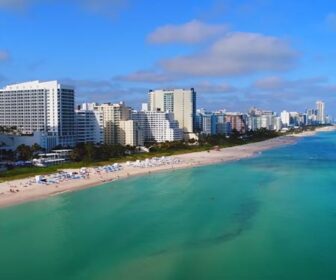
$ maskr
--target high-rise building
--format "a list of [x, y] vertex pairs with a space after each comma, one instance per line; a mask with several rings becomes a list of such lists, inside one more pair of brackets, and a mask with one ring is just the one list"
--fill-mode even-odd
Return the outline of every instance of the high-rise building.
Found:
[[155, 112], [159, 111], [164, 112], [169, 112], [174, 114], [174, 118], [178, 123], [179, 128], [183, 130], [185, 140], [186, 139], [197, 138], [195, 134], [194, 135], [195, 129], [196, 103], [196, 93], [193, 88], [189, 89], [175, 89], [149, 90], [149, 110]]
[[131, 119], [132, 115], [132, 108], [128, 107], [122, 102], [118, 104], [114, 104], [108, 103], [94, 106], [94, 110], [101, 112], [103, 117], [104, 139], [104, 143], [112, 145], [120, 144], [122, 142], [120, 138], [120, 121], [126, 121]]
[[280, 131], [282, 128], [281, 117], [277, 116], [276, 115], [273, 119], [273, 127], [275, 131]]
[[232, 130], [231, 123], [226, 121], [225, 116], [225, 111], [222, 110], [220, 111], [215, 112], [216, 120], [216, 134], [223, 135], [230, 135]]
[[148, 103], [142, 103], [142, 106], [141, 109], [142, 107], [141, 111], [149, 111], [149, 108]]
[[306, 125], [312, 125], [316, 124], [317, 120], [317, 110], [315, 109], [307, 109], [306, 112]]
[[229, 112], [225, 113], [225, 122], [229, 122], [231, 125], [232, 130], [236, 130], [237, 132], [242, 134], [246, 132], [247, 130], [247, 126], [246, 119], [244, 115], [245, 114], [234, 112]]
[[57, 81], [42, 82], [38, 81], [32, 81], [23, 83], [9, 85], [0, 90], [0, 126], [11, 126], [15, 127], [23, 133], [27, 134], [37, 132], [42, 132], [46, 139], [44, 148], [50, 149], [57, 145], [66, 146], [72, 146], [75, 144], [74, 115], [74, 96], [75, 92], [73, 87], [61, 84]]
[[277, 130], [275, 127], [275, 123], [274, 119], [276, 118], [276, 114], [275, 113], [271, 111], [267, 111], [259, 109], [253, 107], [249, 112], [248, 122], [248, 126], [250, 130], [254, 131], [263, 128], [269, 130]]
[[104, 139], [103, 128], [103, 117], [102, 113], [93, 108], [97, 105], [94, 103], [89, 104], [84, 102], [75, 112], [75, 123], [76, 139], [76, 143], [85, 143], [102, 144]]
[[290, 113], [286, 111], [282, 111], [280, 115], [281, 120], [282, 124], [282, 125], [286, 127], [290, 125]]
[[216, 134], [217, 122], [217, 118], [215, 114], [211, 112], [208, 112], [203, 109], [198, 109], [196, 115], [196, 121], [198, 129], [198, 133], [199, 132], [206, 135], [214, 135]]
[[176, 120], [174, 120], [174, 113], [164, 112], [141, 111], [139, 112], [133, 112], [133, 120], [136, 121], [139, 127], [143, 131], [144, 140], [147, 142], [154, 142], [179, 141], [183, 139], [183, 133], [182, 129], [180, 129]]
[[128, 120], [124, 121], [120, 121], [120, 144], [124, 146], [131, 146], [135, 147], [144, 145], [144, 137], [143, 132], [139, 125], [137, 121], [133, 120]]
[[322, 101], [317, 101], [316, 104], [317, 114], [317, 118], [316, 118], [318, 123], [321, 124], [325, 124], [325, 116], [326, 118], [325, 109], [325, 103]]
[[304, 125], [305, 121], [303, 114], [302, 114], [298, 112], [289, 112], [290, 120], [290, 125], [293, 126], [299, 126]]

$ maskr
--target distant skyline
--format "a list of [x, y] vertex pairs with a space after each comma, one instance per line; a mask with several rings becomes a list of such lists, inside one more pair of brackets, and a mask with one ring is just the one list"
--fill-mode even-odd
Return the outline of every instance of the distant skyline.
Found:
[[58, 80], [76, 86], [77, 102], [117, 102], [123, 100], [138, 109], [146, 101], [148, 89], [180, 87], [187, 88], [194, 87], [198, 94], [198, 106], [211, 110], [220, 109], [245, 111], [252, 106], [278, 111], [302, 111], [306, 108], [314, 108], [316, 100], [324, 100], [328, 114], [335, 115], [332, 108], [336, 108], [336, 81], [335, 77], [336, 53], [336, 4], [329, 0], [314, 1], [230, 0], [197, 1], [103, 0], [0, 0], [0, 86], [32, 80]]

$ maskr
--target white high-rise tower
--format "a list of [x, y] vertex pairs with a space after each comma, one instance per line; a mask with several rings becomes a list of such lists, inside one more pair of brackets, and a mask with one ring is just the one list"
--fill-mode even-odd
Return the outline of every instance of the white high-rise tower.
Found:
[[66, 86], [61, 84], [57, 81], [42, 82], [38, 81], [33, 81], [22, 83], [9, 85], [0, 90], [0, 126], [12, 126], [25, 133], [30, 133], [41, 132], [51, 141], [46, 145], [47, 149], [57, 145], [68, 146], [73, 146], [75, 143], [74, 118], [74, 88], [70, 86]]
[[325, 103], [322, 101], [317, 101], [316, 104], [317, 114], [317, 118], [316, 118], [318, 123], [321, 124], [325, 124], [326, 117], [325, 112]]

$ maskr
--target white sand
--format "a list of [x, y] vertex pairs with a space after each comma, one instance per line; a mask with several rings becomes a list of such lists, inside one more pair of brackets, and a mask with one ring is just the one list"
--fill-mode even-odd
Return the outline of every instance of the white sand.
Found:
[[[90, 175], [87, 179], [68, 180], [55, 184], [46, 185], [36, 184], [34, 178], [29, 178], [0, 183], [0, 207], [4, 207], [25, 202], [44, 198], [49, 196], [90, 187], [95, 187], [107, 182], [118, 180], [134, 176], [144, 175], [167, 170], [172, 170], [184, 168], [191, 168], [197, 166], [219, 163], [242, 159], [254, 156], [263, 151], [278, 147], [295, 143], [297, 138], [290, 136], [284, 136], [260, 142], [244, 145], [221, 149], [220, 151], [211, 150], [210, 152], [197, 152], [174, 156], [174, 158], [179, 159], [181, 163], [145, 168], [133, 167], [122, 164], [122, 170], [115, 172], [107, 173], [103, 172], [97, 173], [94, 168], [88, 168]], [[300, 134], [303, 136], [308, 136], [313, 134], [309, 132]], [[79, 172], [79, 170], [69, 169], [63, 171], [72, 171]], [[323, 129], [323, 131], [329, 131], [333, 128]]]
[[323, 127], [315, 129], [317, 130], [311, 131], [307, 131], [297, 134], [292, 134], [289, 136], [299, 137], [303, 137], [312, 136], [319, 132], [328, 132], [336, 130], [336, 127], [334, 126], [329, 126], [327, 127]]

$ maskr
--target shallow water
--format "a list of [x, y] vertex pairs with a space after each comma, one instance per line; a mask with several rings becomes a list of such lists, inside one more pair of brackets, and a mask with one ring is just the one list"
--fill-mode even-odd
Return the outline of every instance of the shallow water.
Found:
[[295, 145], [265, 152], [258, 157], [233, 163], [202, 167], [150, 175], [107, 184], [99, 187], [53, 197], [43, 200], [0, 210], [0, 279], [235, 279], [306, 279], [336, 279], [336, 133], [321, 133], [316, 136], [302, 139]]

